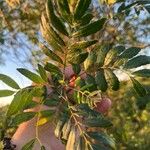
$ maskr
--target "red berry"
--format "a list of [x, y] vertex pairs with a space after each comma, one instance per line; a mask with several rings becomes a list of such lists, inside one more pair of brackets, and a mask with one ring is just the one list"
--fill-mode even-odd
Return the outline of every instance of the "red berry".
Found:
[[101, 101], [96, 103], [96, 106], [95, 110], [99, 112], [104, 113], [109, 112], [107, 111], [111, 108], [112, 104], [111, 100], [108, 98], [103, 98]]
[[71, 87], [75, 87], [75, 83], [76, 77], [75, 75], [72, 75], [71, 79], [69, 81], [69, 86]]

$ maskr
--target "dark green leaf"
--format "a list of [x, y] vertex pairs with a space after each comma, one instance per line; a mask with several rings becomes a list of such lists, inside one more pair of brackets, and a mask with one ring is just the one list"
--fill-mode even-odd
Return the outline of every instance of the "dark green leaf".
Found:
[[95, 79], [92, 75], [87, 74], [86, 81], [86, 82], [88, 85], [92, 85], [93, 86], [89, 87], [89, 91], [91, 92], [97, 90], [97, 87]]
[[22, 109], [22, 101], [24, 101], [24, 98], [25, 100], [28, 95], [28, 93], [24, 91], [25, 92], [22, 91], [20, 91], [16, 93], [10, 105], [9, 106], [7, 113], [7, 116], [10, 116], [16, 113], [21, 109]]
[[112, 90], [117, 91], [119, 89], [120, 83], [117, 76], [115, 75], [111, 69], [105, 69], [106, 77], [108, 78], [107, 81], [109, 82], [112, 89]]
[[101, 19], [91, 23], [84, 27], [79, 29], [79, 30], [72, 35], [75, 37], [85, 37], [93, 34], [101, 30], [103, 27], [106, 21], [106, 18], [103, 18]]
[[107, 53], [111, 50], [112, 46], [113, 45], [106, 44], [108, 45], [99, 46], [94, 50], [97, 51], [97, 59], [96, 63], [97, 63], [99, 67], [100, 65], [100, 67], [104, 65], [104, 63]]
[[36, 140], [37, 139], [32, 139], [32, 140], [28, 142], [28, 143], [23, 146], [21, 150], [32, 150], [34, 146], [34, 144]]
[[145, 8], [149, 14], [150, 12], [150, 5], [146, 6], [145, 7]]
[[62, 64], [63, 64], [63, 62], [61, 58], [57, 55], [55, 54], [56, 53], [46, 47], [44, 47], [43, 51], [47, 56], [53, 60], [58, 62]]
[[94, 139], [95, 140], [96, 140], [101, 143], [108, 147], [112, 148], [113, 149], [117, 148], [116, 147], [115, 145], [115, 141], [106, 134], [103, 132], [87, 132], [87, 135]]
[[102, 69], [100, 69], [96, 74], [95, 78], [98, 89], [99, 89], [104, 92], [106, 91], [108, 87], [104, 73], [104, 70]]
[[2, 74], [0, 74], [0, 80], [9, 86], [15, 89], [20, 89], [19, 85], [11, 78], [6, 75]]
[[76, 6], [74, 15], [75, 19], [80, 19], [85, 13], [89, 7], [90, 3], [91, 5], [91, 0], [78, 0], [78, 2]]
[[77, 56], [72, 58], [70, 61], [70, 63], [79, 64], [83, 63], [86, 59], [88, 56], [88, 52], [83, 52], [85, 53], [82, 53], [78, 55]]
[[85, 126], [94, 127], [101, 127], [106, 128], [112, 126], [112, 123], [107, 119], [103, 117], [96, 117], [92, 118], [85, 118], [84, 122], [83, 122]]
[[53, 5], [52, 0], [48, 0], [47, 2], [46, 9], [47, 15], [49, 19], [49, 20], [52, 24], [54, 28], [55, 27], [58, 31], [67, 36], [68, 36], [68, 33], [66, 29], [65, 25], [56, 14], [55, 14]]
[[36, 91], [38, 92], [38, 94], [39, 98], [40, 97], [42, 93], [43, 96], [43, 89], [42, 92], [40, 92], [41, 88], [38, 88], [39, 89], [38, 91], [37, 88], [27, 89], [29, 88], [23, 89], [18, 92], [15, 94], [13, 99], [10, 105], [9, 106], [7, 113], [7, 115], [8, 117], [17, 113], [20, 111], [21, 112], [31, 103], [33, 96], [34, 96], [37, 96], [37, 94], [35, 95]]
[[49, 98], [50, 99], [45, 99], [43, 104], [50, 107], [54, 106], [58, 106], [59, 102], [59, 99]]
[[[55, 30], [47, 20], [43, 14], [41, 17], [42, 23], [40, 27], [41, 27], [41, 30], [43, 37], [47, 39], [48, 41], [46, 42], [49, 42], [53, 45], [57, 45], [58, 48], [60, 46], [58, 45], [65, 46], [65, 43], [61, 37]], [[60, 48], [61, 52], [62, 52], [62, 51]]]
[[62, 72], [61, 71], [58, 67], [51, 63], [47, 63], [44, 68], [48, 71], [53, 74], [57, 74], [61, 76], [62, 76]]
[[38, 70], [40, 75], [43, 80], [47, 82], [47, 75], [45, 70], [43, 66], [39, 64], [38, 65]]
[[94, 64], [96, 61], [97, 57], [95, 52], [93, 51], [91, 51], [88, 56], [86, 60], [84, 62], [84, 66], [85, 70], [90, 70], [94, 69], [93, 66], [94, 68]]
[[17, 114], [12, 120], [11, 124], [9, 125], [13, 126], [17, 126], [24, 122], [28, 121], [33, 118], [36, 114], [35, 112], [22, 112], [24, 113]]
[[144, 87], [135, 79], [131, 77], [130, 78], [131, 80], [134, 88], [138, 95], [141, 96], [141, 97], [146, 95], [146, 91]]
[[75, 74], [78, 75], [79, 74], [81, 70], [81, 66], [78, 64], [72, 64], [72, 67]]
[[93, 17], [93, 14], [89, 13], [86, 14], [81, 18], [80, 23], [81, 26], [85, 26], [85, 25], [89, 24]]
[[69, 20], [70, 14], [71, 14], [68, 2], [68, 0], [57, 0], [59, 7], [59, 8], [61, 15], [65, 18], [63, 19]]
[[0, 97], [5, 97], [13, 95], [15, 92], [16, 91], [6, 90], [0, 90]]
[[118, 57], [121, 58], [128, 58], [129, 59], [137, 55], [141, 50], [141, 48], [133, 47], [127, 49]]
[[130, 69], [142, 66], [143, 65], [150, 64], [150, 56], [141, 55], [139, 56], [138, 56], [128, 61], [124, 66], [124, 68], [129, 69]]
[[56, 112], [53, 110], [45, 110], [38, 112], [40, 113], [40, 117], [50, 117]]
[[98, 41], [96, 40], [92, 40], [90, 41], [83, 41], [77, 42], [70, 46], [69, 48], [72, 49], [84, 49], [89, 47], [93, 45]]
[[133, 75], [143, 77], [148, 77], [149, 79], [150, 75], [150, 69], [141, 69], [143, 70], [139, 70], [132, 73]]
[[47, 149], [43, 146], [41, 146], [41, 150], [45, 150]]
[[107, 54], [105, 58], [105, 64], [104, 62], [105, 66], [110, 66], [111, 64], [111, 67], [118, 58], [119, 54], [123, 52], [125, 49], [126, 48], [122, 46], [118, 46], [114, 48], [113, 48], [110, 50], [109, 51]]
[[20, 68], [16, 69], [23, 75], [32, 81], [36, 83], [43, 83], [44, 82], [42, 78], [36, 74], [26, 69]]

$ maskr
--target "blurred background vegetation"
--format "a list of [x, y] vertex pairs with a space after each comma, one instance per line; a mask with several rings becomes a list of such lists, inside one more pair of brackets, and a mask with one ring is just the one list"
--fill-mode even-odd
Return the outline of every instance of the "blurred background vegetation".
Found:
[[[39, 43], [43, 40], [40, 33], [39, 29], [40, 17], [41, 13], [44, 9], [45, 0], [26, 0], [28, 1], [20, 0], [0, 0], [0, 65], [4, 65], [6, 59], [15, 62], [16, 58], [21, 63], [25, 63], [29, 64], [34, 67], [36, 67], [36, 62], [44, 61], [44, 59], [41, 48]], [[113, 102], [113, 106], [108, 115], [112, 119], [114, 126], [109, 131], [110, 134], [115, 137], [118, 150], [150, 150], [150, 91], [147, 96], [142, 98], [138, 98], [135, 93], [130, 84], [125, 81], [123, 81], [121, 88], [118, 92], [114, 92], [110, 91], [108, 93]], [[106, 28], [105, 34], [102, 43], [110, 41], [115, 44], [119, 44], [127, 46], [138, 46], [142, 48], [144, 53], [150, 53], [150, 14], [150, 5], [148, 10], [142, 5], [134, 7], [123, 12], [118, 13], [118, 8], [120, 8], [122, 3], [118, 3], [114, 5], [108, 5], [104, 3], [99, 0], [93, 0], [94, 4], [90, 7], [94, 7], [94, 12], [98, 17], [104, 14], [111, 18], [109, 24]], [[5, 112], [8, 106], [0, 108], [0, 126]], [[140, 79], [145, 85], [150, 90], [150, 80]], [[130, 4], [136, 0], [119, 0], [122, 2]], [[7, 132], [11, 135], [14, 131], [13, 129]], [[101, 36], [100, 34], [95, 36]], [[144, 51], [146, 47], [147, 51]]]

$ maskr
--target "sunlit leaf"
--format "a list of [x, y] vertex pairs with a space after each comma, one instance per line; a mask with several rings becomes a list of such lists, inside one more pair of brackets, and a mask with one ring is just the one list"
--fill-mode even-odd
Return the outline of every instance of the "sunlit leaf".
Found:
[[16, 126], [31, 119], [37, 114], [34, 112], [24, 112], [19, 114], [18, 114], [12, 119], [11, 126]]
[[11, 87], [15, 89], [20, 89], [19, 85], [11, 78], [9, 76], [2, 74], [0, 74], [0, 81], [4, 82], [6, 84]]
[[26, 69], [22, 68], [18, 68], [17, 70], [23, 75], [32, 81], [36, 83], [43, 83], [44, 82], [42, 78], [36, 74]]
[[16, 91], [6, 90], [0, 90], [0, 97], [5, 97], [13, 95], [15, 92]]
[[79, 30], [72, 35], [75, 37], [85, 37], [95, 33], [101, 30], [103, 27], [106, 21], [106, 18], [103, 18], [101, 19], [91, 23], [84, 27], [79, 29]]

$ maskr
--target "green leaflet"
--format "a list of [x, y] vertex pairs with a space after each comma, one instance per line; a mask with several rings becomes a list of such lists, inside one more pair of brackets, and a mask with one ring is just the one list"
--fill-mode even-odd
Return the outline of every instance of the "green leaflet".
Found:
[[136, 103], [139, 109], [142, 110], [146, 109], [147, 104], [149, 104], [150, 100], [150, 93], [148, 94], [144, 95], [146, 96], [140, 97], [137, 98], [137, 102]]
[[104, 144], [104, 145], [109, 147], [113, 149], [116, 149], [115, 142], [113, 139], [103, 132], [87, 132], [87, 135], [94, 139], [95, 140], [96, 140], [101, 143]]
[[79, 19], [83, 16], [89, 7], [90, 3], [91, 5], [91, 0], [78, 0], [77, 4], [75, 9], [74, 18], [78, 20]]
[[81, 66], [78, 64], [72, 64], [72, 67], [75, 74], [78, 75], [79, 74], [81, 70]]
[[100, 67], [104, 65], [105, 59], [107, 54], [111, 49], [112, 45], [105, 45], [101, 46], [96, 46], [98, 47], [94, 50], [97, 51], [97, 58], [96, 62], [98, 65]]
[[64, 24], [59, 18], [58, 15], [57, 17], [54, 11], [53, 5], [51, 0], [48, 0], [47, 3], [46, 8], [46, 12], [50, 22], [52, 23], [53, 27], [55, 27], [58, 31], [67, 36], [68, 36], [68, 33], [66, 28]]
[[150, 56], [141, 55], [136, 57], [135, 57], [127, 62], [124, 66], [125, 69], [130, 69], [142, 66], [143, 65], [150, 64]]
[[62, 131], [62, 129], [65, 123], [65, 120], [59, 120], [57, 124], [54, 132], [56, 137], [59, 138], [60, 138]]
[[62, 53], [63, 53], [63, 51], [60, 45], [59, 46], [59, 42], [54, 39], [51, 35], [51, 33], [48, 33], [50, 32], [46, 29], [44, 29], [44, 28], [40, 23], [40, 28], [43, 38], [45, 38], [45, 39], [50, 46], [51, 46], [53, 50], [58, 51]]
[[130, 78], [131, 80], [134, 88], [138, 95], [142, 97], [146, 95], [147, 92], [146, 91], [144, 87], [135, 79], [131, 77]]
[[16, 91], [6, 90], [0, 90], [0, 97], [5, 97], [13, 95], [15, 92]]
[[50, 117], [56, 112], [53, 110], [48, 109], [50, 110], [44, 110], [39, 112], [39, 116], [42, 117]]
[[66, 147], [66, 150], [73, 150], [75, 145], [75, 140], [76, 134], [75, 127], [72, 127], [72, 128], [69, 135]]
[[20, 89], [19, 85], [11, 78], [9, 76], [2, 74], [0, 74], [0, 81], [4, 82], [6, 84], [11, 87], [15, 89]]
[[58, 62], [62, 64], [63, 64], [63, 62], [61, 58], [57, 55], [55, 54], [56, 53], [46, 47], [45, 45], [43, 51], [45, 55], [46, 55], [53, 60]]
[[36, 83], [43, 83], [44, 81], [40, 76], [26, 69], [20, 68], [16, 69], [23, 75], [32, 81]]
[[47, 63], [44, 68], [48, 71], [53, 74], [56, 74], [57, 76], [57, 74], [61, 76], [62, 76], [62, 72], [61, 71], [58, 67], [51, 63]]
[[47, 78], [48, 80], [46, 72], [43, 66], [39, 64], [38, 65], [38, 70], [41, 77], [45, 82], [47, 82]]
[[93, 117], [95, 118], [90, 117], [89, 118], [85, 118], [84, 122], [83, 123], [85, 126], [90, 127], [101, 127], [106, 128], [112, 126], [112, 123], [107, 119], [103, 117]]
[[102, 69], [100, 69], [96, 74], [95, 78], [98, 89], [104, 92], [106, 91], [108, 87], [104, 73], [104, 70]]
[[150, 75], [150, 69], [141, 69], [143, 70], [139, 70], [132, 73], [133, 75], [141, 77], [148, 77], [149, 79]]
[[133, 47], [127, 49], [118, 57], [121, 58], [128, 58], [129, 59], [137, 55], [141, 50], [141, 48]]
[[32, 140], [28, 142], [28, 143], [23, 146], [21, 150], [32, 150], [34, 146], [34, 144], [36, 140], [37, 139], [32, 139]]
[[86, 60], [84, 62], [84, 66], [85, 70], [92, 70], [94, 66], [94, 64], [96, 61], [97, 57], [95, 52], [93, 51], [91, 51], [88, 56]]
[[68, 60], [70, 63], [79, 64], [83, 63], [86, 59], [88, 56], [88, 52], [85, 52], [81, 53], [75, 56], [76, 55], [72, 56], [73, 57], [69, 60]]
[[63, 15], [68, 14], [70, 14], [70, 10], [68, 2], [68, 0], [57, 0], [61, 11]]
[[92, 40], [90, 41], [83, 41], [77, 42], [73, 44], [68, 48], [70, 49], [85, 49], [95, 44], [96, 42], [97, 44], [97, 40]]
[[68, 140], [69, 134], [71, 130], [71, 121], [69, 121], [65, 123], [62, 129], [62, 139]]
[[87, 74], [86, 81], [86, 82], [88, 85], [92, 85], [93, 86], [89, 87], [89, 91], [91, 92], [97, 90], [97, 87], [95, 79], [92, 75]]
[[43, 13], [41, 17], [42, 24], [41, 25], [44, 31], [42, 31], [46, 33], [44, 34], [49, 34], [46, 36], [50, 37], [47, 39], [54, 39], [51, 41], [56, 41], [58, 43], [62, 46], [65, 46], [65, 43], [60, 36], [53, 28], [50, 23], [48, 23]]
[[70, 16], [71, 14], [68, 2], [68, 0], [57, 0], [57, 1], [59, 8], [61, 16], [66, 20], [68, 20], [70, 23], [70, 18], [71, 20]]
[[101, 30], [102, 29], [104, 24], [105, 24], [106, 20], [106, 18], [101, 18], [103, 19], [98, 20], [87, 25], [81, 28], [76, 32], [72, 35], [75, 37], [85, 37], [95, 33]]
[[81, 26], [84, 26], [90, 23], [90, 22], [93, 18], [93, 14], [89, 13], [85, 14], [81, 19], [80, 22], [79, 22]]
[[13, 127], [17, 126], [24, 122], [28, 121], [33, 118], [36, 114], [36, 112], [22, 112], [24, 113], [17, 114], [12, 120], [11, 124], [9, 124]]
[[107, 80], [109, 83], [112, 89], [112, 90], [117, 91], [119, 89], [120, 83], [117, 76], [115, 75], [111, 69], [105, 69], [105, 73], [107, 78], [109, 78]]
[[[23, 89], [19, 91], [15, 94], [13, 99], [10, 105], [9, 106], [7, 113], [7, 115], [8, 117], [13, 115], [19, 112], [22, 112], [27, 106], [28, 108], [30, 104], [31, 106], [32, 98], [35, 97], [41, 97], [43, 94], [43, 90], [40, 86], [40, 88], [31, 88], [31, 89], [29, 88]], [[35, 105], [34, 103], [33, 105]]]
[[58, 106], [59, 102], [60, 102], [58, 97], [58, 99], [52, 98], [48, 98], [50, 99], [45, 99], [43, 104], [50, 107], [54, 106]]
[[104, 62], [105, 66], [112, 66], [114, 63], [118, 58], [119, 54], [123, 52], [125, 49], [126, 48], [122, 46], [118, 46], [116, 47], [111, 49], [107, 54], [105, 58], [105, 64]]
[[10, 105], [9, 106], [7, 113], [7, 115], [8, 117], [15, 114], [16, 113], [21, 110], [22, 110], [24, 103], [26, 100], [28, 96], [28, 91], [21, 91], [23, 90], [20, 91], [15, 94], [13, 99]]

